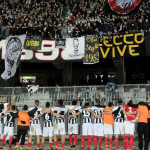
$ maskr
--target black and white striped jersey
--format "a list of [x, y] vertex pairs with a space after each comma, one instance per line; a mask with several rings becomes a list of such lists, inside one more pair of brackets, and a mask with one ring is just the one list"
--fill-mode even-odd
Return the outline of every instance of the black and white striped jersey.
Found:
[[113, 111], [114, 117], [114, 121], [117, 122], [124, 122], [124, 116], [123, 109], [121, 107], [117, 106], [115, 106], [112, 111]]
[[18, 117], [18, 112], [12, 112], [8, 113], [5, 113], [6, 117], [6, 119], [5, 126], [10, 127], [14, 127], [15, 118]]
[[[68, 123], [73, 124], [79, 123], [78, 122], [79, 115], [76, 116], [72, 117], [68, 119]], [[68, 116], [71, 115], [75, 114], [76, 113], [80, 112], [81, 108], [79, 105], [75, 110], [71, 113], [68, 112]], [[67, 106], [65, 107], [69, 110], [71, 110], [76, 106], [72, 105], [71, 106]]]
[[52, 117], [53, 117], [51, 113], [45, 113], [41, 116], [43, 116], [44, 122], [43, 127], [52, 127], [53, 125]]
[[[51, 111], [60, 115], [64, 115], [64, 117], [67, 112], [67, 108], [65, 107], [56, 107], [51, 110]], [[64, 123], [65, 122], [65, 118], [59, 117], [61, 116], [55, 116], [54, 114], [54, 122], [57, 123]]]
[[[101, 117], [103, 117], [103, 113], [104, 109], [103, 107], [96, 106], [92, 106], [94, 107], [91, 107], [92, 111], [93, 112], [97, 115]], [[93, 116], [94, 120], [93, 118], [93, 123], [95, 124], [99, 123], [103, 123], [103, 120], [99, 118]]]
[[[5, 114], [5, 113], [1, 108], [0, 110], [0, 117], [4, 116]], [[4, 119], [0, 119], [0, 124], [2, 124], [3, 120]]]
[[[92, 111], [90, 112], [86, 111], [88, 110], [82, 109], [80, 110], [82, 117], [82, 123], [92, 123]], [[86, 109], [90, 109], [92, 108], [88, 108]]]
[[[41, 114], [42, 116], [42, 108], [39, 107], [32, 117], [33, 118], [38, 115]], [[40, 124], [40, 117], [36, 119], [31, 122], [31, 124]], [[36, 107], [33, 107], [28, 110], [31, 111]]]

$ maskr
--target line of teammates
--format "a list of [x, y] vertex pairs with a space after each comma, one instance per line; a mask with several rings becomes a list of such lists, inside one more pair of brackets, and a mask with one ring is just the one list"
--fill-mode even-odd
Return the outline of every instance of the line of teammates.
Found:
[[[72, 101], [72, 105], [63, 105], [63, 100], [58, 100], [58, 106], [51, 107], [49, 102], [46, 102], [45, 108], [43, 110], [39, 105], [39, 100], [35, 100], [35, 106], [29, 109], [26, 104], [21, 111], [16, 111], [16, 107], [12, 106], [10, 110], [6, 112], [4, 112], [2, 103], [0, 106], [0, 135], [2, 135], [2, 130], [3, 126], [2, 121], [5, 116], [6, 118], [6, 122], [4, 126], [4, 129], [1, 148], [3, 150], [7, 134], [9, 137], [9, 145], [8, 149], [12, 149], [11, 145], [12, 143], [14, 132], [14, 127], [15, 117], [18, 121], [18, 125], [17, 136], [18, 140], [16, 143], [15, 149], [18, 149], [18, 144], [20, 136], [22, 135], [21, 144], [21, 150], [24, 150], [25, 137], [29, 128], [28, 150], [30, 150], [32, 143], [32, 137], [37, 135], [37, 150], [43, 150], [44, 148], [45, 137], [49, 137], [49, 149], [52, 150], [52, 143], [54, 143], [54, 149], [56, 150], [58, 149], [57, 136], [61, 134], [61, 150], [65, 149], [64, 148], [65, 142], [65, 135], [68, 134], [71, 148], [71, 150], [75, 150], [77, 142], [77, 137], [79, 133], [79, 127], [83, 128], [82, 129], [81, 138], [81, 149], [90, 149], [93, 136], [94, 150], [101, 150], [102, 142], [102, 137], [105, 136], [105, 142], [106, 150], [112, 150], [112, 137], [114, 133], [115, 138], [115, 142], [116, 150], [118, 150], [118, 139], [119, 135], [123, 135], [124, 150], [132, 150], [133, 142], [133, 138], [135, 131], [135, 121], [141, 121], [143, 117], [138, 108], [131, 107], [130, 104], [124, 105], [122, 101], [123, 100], [119, 100], [117, 106], [114, 106], [112, 102], [108, 103], [108, 106], [104, 106], [100, 105], [100, 101], [96, 99], [96, 105], [91, 107], [88, 102], [82, 107], [77, 105], [77, 101]], [[88, 138], [88, 143], [86, 147], [84, 143], [86, 135]], [[66, 133], [66, 123], [67, 122], [68, 130]], [[43, 120], [41, 126], [41, 117]], [[42, 136], [42, 138], [39, 137]]]

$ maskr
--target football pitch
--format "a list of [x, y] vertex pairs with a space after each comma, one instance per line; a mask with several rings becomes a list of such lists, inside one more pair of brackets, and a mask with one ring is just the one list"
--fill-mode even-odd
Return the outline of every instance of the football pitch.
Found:
[[[70, 146], [68, 138], [65, 143], [64, 150], [70, 150]], [[138, 143], [137, 139], [135, 139], [133, 145], [133, 150], [138, 150]], [[124, 150], [123, 141], [121, 140], [119, 140], [119, 150]], [[81, 142], [79, 138], [77, 142], [76, 150], [80, 150], [81, 148]], [[44, 150], [49, 150], [49, 144], [47, 140], [45, 141]], [[36, 150], [36, 142], [34, 142], [31, 146], [31, 150]], [[106, 149], [105, 146], [105, 142], [103, 138], [102, 149], [102, 150]], [[113, 150], [117, 149], [115, 147], [115, 141], [113, 140], [112, 150]], [[93, 140], [92, 138], [92, 142], [91, 145], [90, 150], [94, 150]], [[58, 150], [60, 150], [61, 143], [59, 139], [58, 142]], [[4, 146], [3, 150], [8, 150], [8, 144], [5, 144], [5, 148]], [[87, 140], [85, 140], [85, 150], [86, 150], [87, 144]], [[24, 150], [27, 150], [27, 145], [24, 145]], [[12, 146], [13, 150], [14, 150], [15, 145], [13, 144]], [[19, 144], [18, 150], [20, 150], [20, 146]], [[54, 145], [53, 143], [53, 147], [54, 149]], [[98, 148], [96, 149], [98, 150]], [[97, 144], [98, 146], [98, 143]]]

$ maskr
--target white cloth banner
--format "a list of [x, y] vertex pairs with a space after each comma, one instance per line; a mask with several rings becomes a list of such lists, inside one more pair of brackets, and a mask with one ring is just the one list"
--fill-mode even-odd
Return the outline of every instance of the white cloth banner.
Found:
[[74, 59], [72, 58], [76, 59], [80, 59], [84, 57], [85, 42], [85, 37], [80, 37], [78, 38], [67, 38], [66, 41], [66, 54], [69, 60], [70, 59]]
[[20, 59], [22, 53], [22, 49], [24, 45], [25, 37], [27, 35], [20, 35], [18, 36], [10, 36], [6, 38], [6, 47], [5, 62], [5, 70], [1, 76], [4, 80], [10, 79], [9, 78], [14, 76], [19, 65]]

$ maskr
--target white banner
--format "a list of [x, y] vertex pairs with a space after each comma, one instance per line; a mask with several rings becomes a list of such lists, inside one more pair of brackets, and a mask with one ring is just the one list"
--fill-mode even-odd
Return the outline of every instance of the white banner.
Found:
[[80, 59], [84, 57], [85, 42], [85, 37], [81, 37], [79, 38], [67, 38], [66, 41], [66, 51], [67, 59]]
[[22, 49], [24, 45], [25, 37], [27, 35], [20, 35], [18, 36], [10, 36], [6, 38], [6, 47], [5, 62], [5, 70], [1, 76], [4, 80], [10, 79], [9, 78], [14, 76], [19, 65], [20, 59], [22, 53]]

